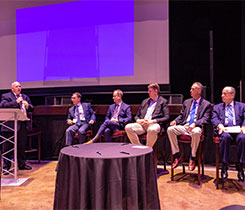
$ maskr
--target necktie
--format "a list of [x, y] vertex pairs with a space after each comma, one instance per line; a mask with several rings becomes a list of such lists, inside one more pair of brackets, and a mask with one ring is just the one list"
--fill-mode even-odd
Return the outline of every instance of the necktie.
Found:
[[228, 122], [228, 126], [233, 126], [233, 116], [232, 107], [229, 103], [227, 106], [227, 112]]
[[189, 125], [191, 125], [194, 121], [196, 106], [197, 102], [195, 100], [192, 108], [192, 109], [190, 113], [190, 120]]
[[80, 126], [81, 124], [81, 122], [79, 110], [78, 108], [80, 107], [77, 105], [75, 111], [77, 118], [77, 125]]
[[112, 118], [116, 119], [118, 115], [119, 107], [118, 103], [115, 108], [114, 113]]

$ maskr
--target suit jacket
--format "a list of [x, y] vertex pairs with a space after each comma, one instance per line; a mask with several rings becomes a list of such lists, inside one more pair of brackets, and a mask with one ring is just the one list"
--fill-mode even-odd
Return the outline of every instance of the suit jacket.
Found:
[[[208, 124], [210, 120], [211, 103], [206, 100], [202, 98], [201, 98], [199, 102], [197, 113], [196, 112], [197, 116], [195, 123], [197, 127], [198, 125], [199, 127], [203, 124]], [[187, 123], [187, 119], [190, 113], [190, 109], [193, 101], [195, 99], [191, 98], [186, 100], [185, 100], [182, 106], [182, 108], [180, 114], [175, 120], [177, 125], [183, 125]]]
[[[225, 103], [222, 103], [218, 104], [213, 107], [212, 124], [216, 127], [220, 124], [225, 125]], [[240, 102], [234, 101], [234, 107], [235, 115], [236, 125], [241, 126], [239, 127], [245, 126], [245, 108], [244, 104]]]
[[[87, 123], [89, 123], [90, 120], [93, 120], [95, 123], [96, 119], [96, 118], [93, 110], [90, 103], [86, 103], [85, 102], [81, 103], [84, 113], [85, 118]], [[69, 110], [67, 120], [73, 120], [75, 117], [76, 119], [75, 114], [75, 110], [76, 106], [72, 106]]]
[[[125, 102], [122, 102], [118, 115], [118, 121], [121, 127], [124, 127], [126, 123], [130, 122], [132, 117], [131, 114], [131, 110], [129, 105], [124, 103]], [[109, 107], [107, 114], [105, 118], [105, 120], [110, 120], [112, 117], [114, 113], [115, 107], [116, 109], [116, 103], [112, 104]]]
[[[16, 103], [16, 97], [12, 91], [2, 95], [0, 106], [2, 108], [21, 108], [19, 103], [18, 105], [17, 101]], [[26, 111], [28, 116], [28, 112], [32, 112], [33, 110], [33, 105], [31, 103], [30, 98], [26, 95], [22, 93], [21, 93], [23, 100], [27, 101], [29, 105], [27, 110]], [[31, 129], [31, 123], [32, 122], [28, 121], [24, 123], [26, 123], [27, 130]], [[12, 128], [14, 127], [14, 122], [7, 122], [6, 125]], [[2, 127], [1, 131], [9, 131], [8, 129], [3, 126]], [[17, 126], [19, 131], [20, 126], [20, 122], [19, 121]]]
[[[152, 114], [152, 119], [154, 119], [158, 122], [157, 123], [165, 124], [168, 122], [169, 118], [169, 112], [167, 100], [165, 99], [161, 96], [160, 95], [156, 103], [155, 109]], [[150, 98], [146, 98], [142, 103], [135, 117], [135, 120], [139, 119], [143, 119], [145, 117], [147, 110], [149, 106], [150, 100]]]

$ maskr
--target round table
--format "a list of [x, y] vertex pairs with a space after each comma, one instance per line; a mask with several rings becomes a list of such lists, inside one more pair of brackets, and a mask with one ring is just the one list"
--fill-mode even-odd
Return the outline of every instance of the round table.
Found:
[[93, 144], [83, 144], [66, 147], [61, 150], [57, 167], [57, 172], [54, 203], [54, 209], [111, 209], [115, 210], [126, 209], [160, 209], [157, 185], [157, 180], [154, 165], [153, 151], [150, 147], [132, 144], [118, 143], [95, 143]]

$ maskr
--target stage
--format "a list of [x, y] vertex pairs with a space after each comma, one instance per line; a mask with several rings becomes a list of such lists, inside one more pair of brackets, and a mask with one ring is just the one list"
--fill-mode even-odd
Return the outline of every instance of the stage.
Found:
[[[158, 178], [158, 186], [161, 209], [172, 210], [196, 210], [194, 209], [203, 210], [218, 210], [227, 207], [226, 209], [238, 210], [242, 209], [241, 206], [245, 207], [245, 182], [241, 184], [235, 181], [235, 185], [229, 181], [224, 185], [225, 189], [216, 190], [214, 182], [215, 172], [215, 167], [205, 166], [205, 177], [202, 181], [200, 186], [198, 186], [195, 176], [189, 175], [177, 182], [170, 179], [170, 174], [163, 175]], [[30, 210], [32, 209], [49, 210], [53, 208], [56, 174], [55, 169], [58, 161], [42, 161], [40, 165], [34, 162], [29, 162], [33, 169], [30, 171], [18, 171], [18, 178], [27, 178], [29, 179], [20, 186], [10, 187], [2, 187], [0, 205], [0, 209], [7, 209]], [[237, 178], [237, 171], [229, 171], [229, 178]], [[180, 166], [176, 171], [177, 173], [181, 172]], [[166, 168], [170, 171], [170, 165]], [[3, 178], [9, 178], [9, 176], [3, 176]], [[158, 166], [160, 169], [162, 166]], [[195, 174], [198, 171], [194, 171]]]

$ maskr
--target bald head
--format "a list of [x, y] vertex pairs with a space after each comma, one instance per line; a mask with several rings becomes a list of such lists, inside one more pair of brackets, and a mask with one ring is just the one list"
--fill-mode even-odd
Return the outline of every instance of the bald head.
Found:
[[222, 100], [223, 102], [227, 104], [229, 104], [234, 100], [235, 96], [235, 88], [228, 86], [226, 86], [222, 91], [222, 96], [221, 94]]
[[12, 83], [11, 86], [12, 92], [16, 94], [17, 95], [19, 95], [21, 92], [21, 84], [17, 81], [16, 81]]

